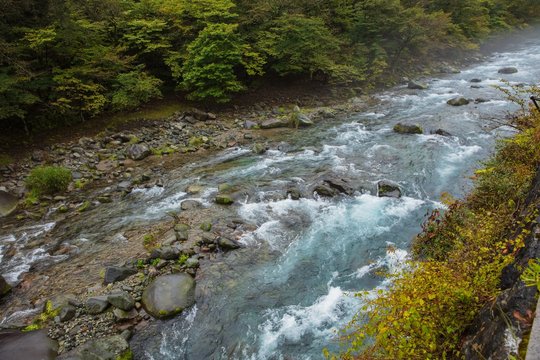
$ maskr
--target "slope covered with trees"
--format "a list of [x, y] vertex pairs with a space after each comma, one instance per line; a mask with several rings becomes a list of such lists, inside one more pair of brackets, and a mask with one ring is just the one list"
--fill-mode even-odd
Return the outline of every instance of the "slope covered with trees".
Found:
[[4, 128], [35, 129], [54, 126], [90, 118], [106, 111], [130, 110], [167, 92], [184, 91], [193, 100], [226, 102], [235, 94], [249, 87], [253, 81], [266, 76], [301, 76], [341, 83], [356, 81], [373, 83], [383, 74], [406, 68], [414, 59], [434, 57], [442, 50], [471, 47], [493, 30], [521, 24], [540, 10], [536, 0], [432, 0], [183, 0], [0, 0], [0, 113], [0, 125]]

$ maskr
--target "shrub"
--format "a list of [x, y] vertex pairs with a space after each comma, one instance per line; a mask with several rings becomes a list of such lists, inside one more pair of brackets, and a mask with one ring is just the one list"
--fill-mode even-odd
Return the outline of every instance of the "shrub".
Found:
[[26, 180], [26, 187], [35, 195], [52, 194], [65, 191], [72, 179], [72, 175], [70, 170], [64, 167], [52, 166], [40, 166], [33, 169]]

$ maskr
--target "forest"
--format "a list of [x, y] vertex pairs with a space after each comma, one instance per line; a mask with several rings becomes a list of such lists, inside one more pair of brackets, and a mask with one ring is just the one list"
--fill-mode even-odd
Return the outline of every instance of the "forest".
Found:
[[401, 72], [413, 63], [435, 59], [448, 52], [473, 48], [491, 33], [525, 24], [540, 8], [537, 0], [235, 0], [0, 0], [0, 113], [1, 128], [28, 132], [83, 121], [107, 112], [132, 110], [149, 101], [174, 92], [185, 94], [189, 100], [217, 103], [227, 102], [236, 94], [274, 77], [305, 78], [337, 84], [375, 84], [389, 74]]

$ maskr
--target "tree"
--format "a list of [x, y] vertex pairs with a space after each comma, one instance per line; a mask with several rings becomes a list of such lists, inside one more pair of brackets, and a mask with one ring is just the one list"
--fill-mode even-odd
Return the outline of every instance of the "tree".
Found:
[[113, 93], [111, 102], [114, 109], [119, 110], [133, 109], [137, 107], [141, 104], [147, 102], [153, 98], [160, 98], [162, 95], [159, 89], [163, 82], [160, 80], [144, 72], [142, 66], [140, 66], [130, 72], [118, 75], [117, 80], [117, 90]]

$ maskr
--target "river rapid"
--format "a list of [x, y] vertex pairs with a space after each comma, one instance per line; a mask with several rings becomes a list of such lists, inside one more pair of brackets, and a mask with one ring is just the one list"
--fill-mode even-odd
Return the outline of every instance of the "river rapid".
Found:
[[[496, 139], [513, 134], [510, 128], [497, 126], [490, 119], [500, 119], [517, 110], [495, 86], [507, 86], [500, 79], [506, 79], [512, 84], [534, 84], [540, 77], [540, 39], [531, 36], [455, 74], [424, 79], [429, 88], [425, 90], [412, 90], [399, 86], [375, 95], [376, 103], [364, 112], [352, 113], [305, 130], [291, 131], [282, 142], [260, 156], [241, 148], [228, 150], [209, 160], [171, 171], [163, 179], [165, 187], [136, 191], [118, 202], [103, 205], [100, 217], [94, 212], [77, 219], [70, 237], [76, 241], [91, 241], [106, 234], [115, 242], [114, 236], [134, 222], [145, 224], [166, 218], [167, 210], [178, 210], [180, 202], [189, 197], [184, 191], [187, 185], [197, 183], [206, 188], [200, 199], [206, 207], [211, 206], [218, 184], [225, 183], [243, 189], [250, 195], [232, 209], [237, 217], [257, 225], [257, 230], [242, 237], [243, 248], [203, 262], [197, 276], [197, 304], [177, 318], [156, 324], [136, 334], [133, 343], [137, 357], [150, 359], [319, 359], [323, 348], [339, 350], [335, 332], [344, 326], [361, 307], [361, 300], [353, 296], [362, 289], [374, 292], [387, 286], [387, 280], [377, 275], [379, 270], [399, 271], [407, 258], [410, 243], [428, 212], [441, 206], [441, 193], [447, 192], [456, 197], [463, 197], [471, 187], [470, 176], [494, 150]], [[307, 189], [327, 171], [349, 180], [359, 190], [352, 196], [340, 196], [331, 199], [312, 197], [295, 200], [278, 197], [289, 187]], [[57, 262], [65, 259], [51, 257], [38, 248], [0, 265], [1, 273], [13, 284], [36, 261]], [[9, 234], [0, 235], [0, 262], [3, 245], [30, 241], [52, 230], [54, 223], [44, 223]], [[398, 199], [376, 197], [376, 183], [384, 179], [399, 183], [404, 196]], [[397, 122], [419, 124], [424, 130], [425, 135], [405, 135], [394, 133], [392, 129]], [[488, 101], [459, 107], [448, 106], [445, 102], [457, 96]], [[514, 65], [520, 72], [510, 75], [499, 74], [498, 69]], [[449, 132], [451, 136], [429, 135], [438, 128]]]

